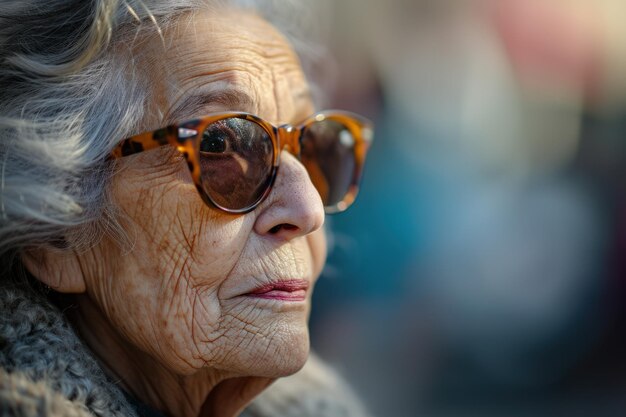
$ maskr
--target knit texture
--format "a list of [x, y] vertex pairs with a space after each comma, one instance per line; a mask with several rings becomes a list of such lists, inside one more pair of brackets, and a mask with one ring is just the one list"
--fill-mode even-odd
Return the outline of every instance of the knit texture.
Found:
[[99, 365], [81, 342], [58, 310], [44, 298], [31, 290], [5, 285], [0, 290], [0, 366], [7, 374], [19, 373], [22, 386], [29, 380], [38, 383], [37, 390], [48, 388], [51, 392], [56, 393], [69, 401], [99, 417], [135, 416], [134, 412], [127, 403], [119, 389], [108, 381]]

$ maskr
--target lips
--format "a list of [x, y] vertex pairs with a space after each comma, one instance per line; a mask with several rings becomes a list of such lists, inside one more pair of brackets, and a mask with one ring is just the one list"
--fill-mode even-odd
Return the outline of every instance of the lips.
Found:
[[284, 281], [272, 282], [255, 289], [246, 295], [250, 297], [257, 298], [284, 301], [305, 301], [309, 283], [307, 280], [286, 280]]

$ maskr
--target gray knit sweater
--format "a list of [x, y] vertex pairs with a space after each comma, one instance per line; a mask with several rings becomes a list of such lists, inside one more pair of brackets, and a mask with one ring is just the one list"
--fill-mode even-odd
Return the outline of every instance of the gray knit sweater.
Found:
[[[109, 417], [135, 417], [136, 413], [117, 386], [106, 377], [98, 363], [68, 324], [62, 313], [45, 298], [34, 291], [11, 285], [3, 284], [0, 288], [0, 416], [49, 417], [79, 417], [88, 416]], [[293, 376], [279, 380], [254, 401], [242, 415], [248, 417], [361, 417], [367, 415], [356, 397], [334, 372], [313, 356], [301, 371]]]

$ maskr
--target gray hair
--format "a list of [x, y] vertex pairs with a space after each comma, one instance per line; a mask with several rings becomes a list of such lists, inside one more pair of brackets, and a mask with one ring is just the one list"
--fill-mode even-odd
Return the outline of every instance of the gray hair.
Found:
[[[132, 55], [114, 46], [133, 41], [141, 31], [152, 30], [158, 35], [182, 13], [212, 6], [254, 7], [270, 20], [285, 15], [285, 2], [257, 0], [221, 1], [197, 0], [5, 0], [0, 3], [0, 140], [0, 267], [6, 272], [22, 250], [50, 244], [63, 245], [66, 237], [73, 230], [81, 231], [72, 235], [72, 247], [90, 247], [105, 233], [121, 236], [114, 209], [107, 196], [106, 188], [113, 169], [107, 157], [120, 139], [137, 132], [144, 115], [148, 98], [147, 80], [133, 69]], [[298, 27], [278, 26], [291, 40]], [[282, 22], [294, 22], [290, 17]]]

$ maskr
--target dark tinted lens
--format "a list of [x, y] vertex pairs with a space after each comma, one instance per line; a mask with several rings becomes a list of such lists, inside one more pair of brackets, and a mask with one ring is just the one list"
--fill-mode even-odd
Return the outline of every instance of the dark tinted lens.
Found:
[[269, 134], [257, 123], [241, 118], [229, 118], [211, 124], [204, 130], [200, 146], [200, 163], [202, 175], [202, 184], [206, 193], [215, 203], [224, 208], [236, 210], [248, 208], [259, 200], [269, 185], [271, 177], [273, 158], [273, 146]]
[[353, 136], [346, 126], [336, 121], [329, 120], [312, 123], [304, 132], [301, 151], [301, 161], [308, 171], [312, 181], [319, 192], [325, 206], [332, 206], [342, 201], [348, 192], [353, 180], [355, 167], [354, 147], [355, 141]]

